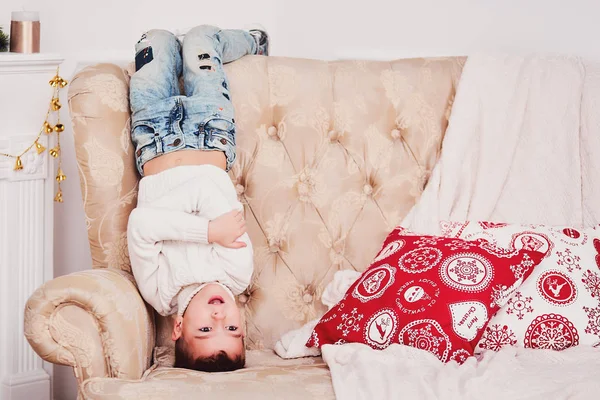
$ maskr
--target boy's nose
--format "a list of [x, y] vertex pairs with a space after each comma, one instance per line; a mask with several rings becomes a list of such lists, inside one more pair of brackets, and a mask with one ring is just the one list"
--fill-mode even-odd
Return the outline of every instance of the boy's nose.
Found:
[[214, 311], [212, 314], [212, 318], [216, 320], [221, 320], [225, 318], [225, 314], [223, 312], [219, 311]]

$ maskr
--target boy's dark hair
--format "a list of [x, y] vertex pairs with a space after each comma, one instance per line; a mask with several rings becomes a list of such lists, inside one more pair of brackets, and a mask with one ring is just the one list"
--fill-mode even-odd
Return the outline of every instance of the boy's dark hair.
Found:
[[226, 352], [222, 350], [208, 357], [194, 359], [188, 351], [187, 351], [183, 337], [180, 337], [175, 343], [175, 368], [182, 368], [206, 372], [223, 372], [234, 371], [243, 368], [245, 364], [245, 352], [243, 349], [241, 354], [235, 357], [231, 358]]

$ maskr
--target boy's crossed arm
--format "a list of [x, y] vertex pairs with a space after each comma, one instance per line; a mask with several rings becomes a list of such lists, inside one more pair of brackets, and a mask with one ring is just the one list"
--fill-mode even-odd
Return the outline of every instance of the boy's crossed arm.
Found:
[[242, 211], [233, 210], [210, 221], [203, 217], [180, 211], [158, 208], [145, 207], [133, 209], [129, 218], [128, 229], [128, 242], [153, 245], [158, 242], [167, 240], [196, 242], [206, 244], [216, 243], [224, 247], [233, 249], [246, 247], [246, 243], [236, 240], [246, 232], [246, 225]]

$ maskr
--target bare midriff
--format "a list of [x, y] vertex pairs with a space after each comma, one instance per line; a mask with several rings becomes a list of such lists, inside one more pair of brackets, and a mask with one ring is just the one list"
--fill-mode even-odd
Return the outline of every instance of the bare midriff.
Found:
[[143, 168], [145, 176], [153, 175], [178, 166], [205, 165], [213, 165], [224, 170], [226, 169], [226, 157], [224, 151], [198, 150], [191, 149], [189, 150], [181, 150], [165, 154], [155, 158], [145, 163]]

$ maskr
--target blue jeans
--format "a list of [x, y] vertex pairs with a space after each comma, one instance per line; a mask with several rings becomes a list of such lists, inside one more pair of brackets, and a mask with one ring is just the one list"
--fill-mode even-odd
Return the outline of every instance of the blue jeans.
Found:
[[[223, 64], [234, 61], [248, 54], [256, 54], [258, 50], [255, 40], [248, 32], [240, 30], [223, 30], [210, 26], [198, 26], [188, 32], [181, 43], [172, 32], [161, 30], [152, 30], [144, 34], [136, 46], [136, 71], [130, 81], [130, 102], [132, 114], [131, 136], [135, 147], [136, 166], [142, 177], [144, 164], [157, 156], [182, 149], [219, 150], [226, 154], [228, 171], [236, 159], [234, 113]], [[180, 92], [179, 76], [183, 76], [184, 96]]]

